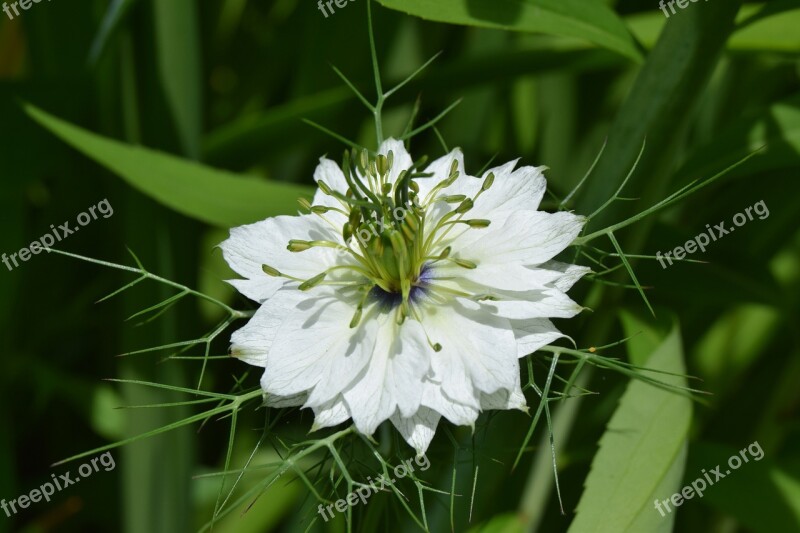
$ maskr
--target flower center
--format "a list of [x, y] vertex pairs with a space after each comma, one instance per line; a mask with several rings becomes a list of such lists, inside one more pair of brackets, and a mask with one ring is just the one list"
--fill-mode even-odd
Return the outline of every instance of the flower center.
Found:
[[[306, 280], [294, 278], [264, 264], [264, 271], [269, 275], [285, 277], [300, 282], [299, 290], [308, 290], [319, 284], [345, 285], [362, 291], [361, 303], [351, 323], [351, 328], [358, 324], [363, 306], [370, 299], [377, 300], [384, 310], [397, 309], [400, 324], [412, 311], [411, 304], [431, 287], [429, 280], [431, 266], [440, 261], [450, 261], [464, 268], [475, 269], [477, 263], [461, 258], [451, 257], [451, 248], [441, 243], [458, 223], [473, 228], [486, 228], [490, 220], [464, 218], [480, 195], [491, 187], [495, 176], [490, 173], [472, 199], [462, 194], [448, 195], [441, 193], [459, 178], [458, 162], [454, 159], [447, 176], [440, 180], [423, 198], [416, 180], [433, 178], [433, 174], [420, 171], [425, 162], [425, 158], [398, 173], [393, 172], [394, 154], [370, 156], [366, 150], [345, 152], [342, 168], [348, 187], [346, 192], [332, 190], [323, 180], [317, 182], [322, 193], [337, 199], [342, 207], [311, 206], [306, 200], [300, 200], [303, 207], [322, 218], [342, 234], [344, 244], [331, 241], [290, 241], [287, 248], [293, 252], [301, 252], [316, 246], [335, 248], [355, 259], [355, 264], [343, 264], [332, 267], [318, 275]], [[427, 218], [431, 206], [439, 201], [455, 206], [432, 224]], [[350, 270], [359, 274], [356, 281], [326, 281], [326, 276], [337, 270]], [[324, 215], [330, 211], [336, 211], [346, 216], [348, 221], [340, 228]]]

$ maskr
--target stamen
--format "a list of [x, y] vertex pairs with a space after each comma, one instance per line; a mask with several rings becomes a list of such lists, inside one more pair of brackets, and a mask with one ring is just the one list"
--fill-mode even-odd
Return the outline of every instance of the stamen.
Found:
[[361, 319], [362, 315], [362, 308], [359, 306], [356, 311], [350, 322], [349, 327], [352, 329], [356, 327], [359, 323]]
[[467, 198], [466, 195], [461, 194], [455, 195], [443, 196], [438, 199], [441, 200], [447, 203], [458, 203], [462, 202]]
[[302, 291], [306, 291], [314, 287], [324, 280], [327, 274], [328, 273], [324, 272], [317, 275], [307, 280], [300, 284], [298, 288]]
[[488, 227], [491, 223], [491, 221], [487, 219], [473, 219], [465, 221], [471, 228], [484, 228]]
[[312, 206], [310, 202], [305, 198], [297, 198], [297, 202], [300, 204], [301, 208], [307, 211], [311, 211], [312, 210]]
[[473, 228], [484, 228], [488, 227], [491, 223], [491, 221], [487, 219], [470, 219], [468, 220], [461, 220], [447, 221], [440, 224], [440, 227], [448, 225], [465, 224]]
[[482, 191], [485, 191], [489, 190], [492, 185], [494, 181], [495, 177], [494, 173], [490, 172], [485, 179], [482, 187]]
[[282, 274], [276, 269], [265, 264], [263, 265], [262, 266], [262, 271], [268, 275], [272, 276], [273, 277], [282, 277]]
[[458, 214], [464, 214], [470, 210], [474, 207], [474, 203], [472, 199], [466, 199], [456, 208], [455, 212]]
[[287, 249], [292, 252], [301, 252], [312, 248], [311, 242], [296, 240], [290, 240], [288, 246], [287, 244]]
[[455, 258], [451, 258], [450, 260], [456, 263], [458, 266], [469, 269], [473, 269], [477, 268], [477, 264], [474, 262], [467, 260]]

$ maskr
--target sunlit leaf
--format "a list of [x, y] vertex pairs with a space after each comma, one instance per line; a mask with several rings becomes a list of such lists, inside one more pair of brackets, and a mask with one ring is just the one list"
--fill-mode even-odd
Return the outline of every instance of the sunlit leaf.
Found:
[[[629, 385], [608, 425], [592, 464], [570, 533], [612, 533], [671, 532], [675, 514], [663, 516], [654, 508], [654, 499], [665, 499], [678, 490], [682, 479], [692, 408], [690, 399], [636, 381]], [[681, 374], [685, 370], [679, 330], [676, 326], [647, 360], [647, 367]], [[681, 386], [687, 385], [685, 378], [662, 375], [663, 379]]]
[[121, 177], [131, 185], [165, 205], [187, 216], [218, 226], [232, 226], [254, 222], [273, 215], [297, 213], [296, 199], [301, 196], [311, 196], [311, 191], [309, 187], [248, 178], [211, 168], [143, 147], [129, 145], [97, 135], [59, 119], [31, 105], [25, 105], [25, 109], [30, 116], [63, 140]]
[[383, 6], [426, 19], [448, 23], [526, 32], [544, 33], [583, 39], [638, 61], [643, 58], [625, 25], [612, 10], [600, 2], [577, 0], [438, 0], [434, 2], [427, 0], [378, 0]]

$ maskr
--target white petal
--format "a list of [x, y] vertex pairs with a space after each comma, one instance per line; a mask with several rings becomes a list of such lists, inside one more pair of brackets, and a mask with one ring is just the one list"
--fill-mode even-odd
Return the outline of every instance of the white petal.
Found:
[[303, 405], [307, 398], [306, 392], [292, 396], [280, 396], [265, 394], [265, 406], [275, 408], [279, 408], [294, 407]]
[[433, 438], [435, 434], [436, 428], [441, 417], [438, 413], [422, 406], [415, 415], [410, 417], [402, 417], [397, 413], [391, 417], [391, 421], [400, 433], [406, 442], [416, 450], [418, 455], [424, 454]]
[[231, 339], [231, 355], [255, 366], [265, 367], [267, 356], [276, 334], [286, 315], [288, 310], [293, 308], [308, 296], [296, 289], [285, 289], [278, 291], [261, 306], [247, 324], [232, 334]]
[[[581, 312], [583, 308], [559, 290], [555, 289], [540, 290], [515, 293], [507, 291], [495, 291], [502, 300], [496, 301], [482, 301], [477, 303], [486, 311], [499, 317], [510, 319], [521, 320], [535, 318], [570, 318]], [[459, 298], [464, 305], [468, 305], [466, 300]], [[469, 305], [474, 305], [474, 302], [469, 302]]]
[[538, 167], [526, 166], [513, 170], [518, 161], [513, 161], [504, 165], [487, 170], [484, 174], [483, 179], [490, 173], [494, 173], [495, 177], [493, 184], [490, 189], [482, 194], [475, 203], [475, 207], [470, 212], [470, 218], [488, 218], [499, 223], [503, 223], [514, 213], [521, 211], [537, 211], [546, 189], [546, 181], [543, 174], [544, 167]]
[[575, 283], [581, 279], [585, 275], [591, 272], [591, 268], [572, 264], [568, 264], [552, 260], [542, 264], [537, 268], [560, 272], [562, 275], [551, 284], [556, 288], [564, 292], [569, 291]]
[[220, 244], [225, 259], [235, 272], [247, 279], [243, 280], [232, 280], [232, 284], [244, 295], [260, 303], [271, 296], [286, 283], [286, 279], [266, 275], [261, 267], [266, 264], [286, 274], [303, 279], [307, 279], [316, 275], [337, 262], [341, 255], [331, 248], [315, 247], [303, 252], [295, 253], [286, 250], [290, 239], [309, 240], [329, 240], [340, 242], [341, 238], [323, 221], [315, 215], [281, 216], [248, 225], [232, 228], [228, 239]]
[[[428, 279], [434, 283], [439, 283], [456, 288], [472, 289], [472, 292], [483, 293], [491, 293], [493, 289], [517, 291], [544, 290], [565, 276], [558, 271], [527, 267], [520, 264], [495, 261], [492, 256], [485, 256], [478, 259], [475, 254], [468, 252], [464, 253], [453, 253], [452, 257], [465, 256], [460, 258], [471, 260], [479, 264], [476, 269], [467, 269], [449, 261], [438, 263], [429, 270]], [[465, 283], [461, 280], [465, 280], [471, 283]]]
[[520, 358], [532, 353], [564, 336], [552, 323], [551, 321], [545, 318], [535, 318], [524, 320], [510, 320], [517, 341], [518, 355]]
[[362, 320], [356, 328], [350, 328], [349, 325], [358, 303], [357, 295], [325, 286], [318, 286], [310, 291], [307, 299], [286, 311], [287, 317], [278, 330], [267, 358], [265, 378], [263, 384], [265, 390], [273, 394], [290, 395], [312, 389], [306, 406], [318, 406], [334, 398], [353, 381], [370, 358], [374, 347], [377, 326], [375, 320]]
[[[513, 213], [503, 225], [492, 225], [487, 228], [470, 230], [453, 243], [453, 256], [476, 262], [479, 270], [481, 264], [499, 265], [510, 264], [537, 266], [551, 259], [568, 247], [579, 234], [585, 222], [584, 218], [567, 212], [549, 213], [537, 211], [521, 211]], [[480, 236], [464, 246], [470, 232]]]
[[318, 406], [312, 408], [315, 416], [314, 422], [311, 429], [312, 432], [325, 427], [330, 427], [338, 425], [344, 422], [350, 418], [350, 414], [341, 396], [335, 399]]
[[453, 400], [445, 394], [440, 385], [428, 381], [425, 386], [423, 397], [423, 405], [434, 410], [456, 425], [463, 425], [472, 427], [474, 430], [474, 424], [479, 414], [479, 409], [475, 407], [465, 405]]
[[357, 379], [343, 394], [354, 422], [361, 433], [371, 435], [380, 424], [387, 419], [399, 408], [402, 416], [410, 416], [418, 410], [422, 395], [422, 380], [429, 368], [431, 356], [435, 354], [427, 342], [424, 331], [419, 322], [409, 319], [402, 326], [398, 326], [393, 313], [386, 313], [377, 318], [379, 325], [377, 340], [371, 359]]
[[432, 359], [433, 374], [429, 380], [440, 383], [443, 391], [453, 401], [478, 409], [479, 405], [477, 390], [490, 393], [502, 388], [510, 387], [519, 373], [516, 343], [509, 321], [494, 315], [489, 311], [470, 309], [456, 300], [445, 304], [428, 304], [424, 311], [424, 323], [432, 342], [441, 344], [441, 349]]
[[481, 399], [481, 406], [482, 410], [505, 410], [516, 409], [527, 413], [528, 409], [526, 399], [521, 389], [519, 379], [511, 389], [503, 389], [491, 394], [482, 394]]

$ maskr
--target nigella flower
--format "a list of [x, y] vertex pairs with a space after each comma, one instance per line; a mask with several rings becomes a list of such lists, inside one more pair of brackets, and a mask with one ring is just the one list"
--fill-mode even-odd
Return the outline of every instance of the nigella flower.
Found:
[[264, 369], [261, 383], [268, 406], [303, 406], [314, 410], [314, 429], [336, 425], [351, 419], [360, 432], [370, 435], [387, 419], [420, 454], [427, 449], [442, 416], [454, 424], [472, 426], [481, 411], [491, 409], [528, 409], [521, 389], [519, 359], [563, 336], [549, 318], [570, 318], [582, 309], [564, 293], [589, 269], [552, 260], [575, 240], [585, 220], [569, 212], [548, 213], [537, 210], [547, 185], [541, 167], [516, 167], [516, 161], [491, 169], [480, 178], [465, 174], [462, 154], [458, 149], [426, 166], [414, 163], [401, 142], [390, 139], [383, 143], [375, 157], [359, 150], [346, 155], [342, 166], [322, 157], [314, 175], [318, 188], [309, 214], [277, 217], [232, 229], [230, 238], [221, 245], [226, 261], [243, 279], [230, 281], [241, 293], [261, 304], [251, 321], [232, 335], [232, 355]]

